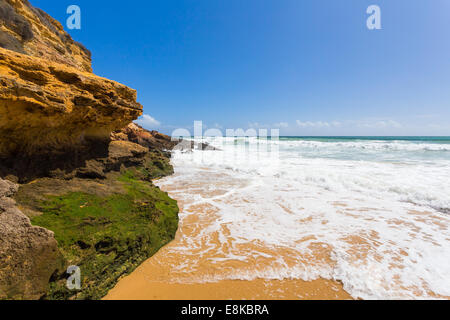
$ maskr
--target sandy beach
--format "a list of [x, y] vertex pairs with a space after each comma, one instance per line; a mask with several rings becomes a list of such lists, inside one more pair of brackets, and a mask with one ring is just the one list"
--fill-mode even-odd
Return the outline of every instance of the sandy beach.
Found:
[[[434, 187], [437, 179], [441, 179], [436, 168], [447, 163], [435, 152], [436, 161], [425, 167], [416, 161], [417, 149], [438, 149], [446, 146], [403, 142], [358, 141], [330, 142], [288, 139], [280, 142], [279, 160], [275, 161], [264, 149], [256, 149], [247, 153], [234, 144], [220, 146], [223, 151], [184, 153], [175, 153], [172, 159], [175, 175], [154, 182], [177, 201], [180, 208], [180, 223], [176, 238], [131, 274], [120, 281], [105, 299], [386, 299], [447, 298], [449, 294], [443, 276], [448, 270], [447, 250], [449, 218], [442, 209], [447, 206], [443, 189]], [[354, 157], [366, 157], [369, 161], [362, 163]], [[395, 162], [383, 160], [388, 156], [399, 160]], [[419, 183], [429, 186], [423, 190], [416, 187]]]
[[[275, 299], [286, 300], [311, 300], [323, 299], [327, 300], [352, 299], [339, 282], [322, 279], [307, 281], [297, 279], [287, 280], [268, 280], [264, 279], [240, 280], [197, 281], [199, 279], [210, 279], [220, 277], [228, 278], [233, 270], [253, 270], [263, 269], [275, 261], [268, 258], [244, 262], [237, 261], [220, 263], [211, 265], [210, 259], [221, 255], [217, 252], [225, 249], [217, 239], [209, 239], [208, 244], [214, 243], [215, 248], [205, 249], [206, 244], [188, 253], [191, 247], [185, 241], [201, 230], [207, 228], [214, 218], [214, 210], [207, 206], [197, 206], [197, 213], [181, 219], [180, 227], [175, 240], [165, 247], [135, 270], [131, 275], [124, 277], [104, 299], [109, 300], [270, 300]], [[188, 273], [184, 271], [189, 263], [189, 256], [197, 253], [203, 257], [199, 260], [190, 262], [196, 267]], [[318, 262], [323, 259], [329, 259], [326, 250], [319, 250], [314, 260]], [[241, 249], [244, 251], [255, 250], [248, 244]], [[209, 251], [209, 255], [201, 255], [199, 251]], [[185, 252], [175, 249], [185, 245]], [[281, 248], [278, 254], [284, 254]], [[268, 257], [271, 252], [267, 249]], [[285, 251], [286, 257], [290, 253]], [[183, 201], [179, 201], [180, 206]]]

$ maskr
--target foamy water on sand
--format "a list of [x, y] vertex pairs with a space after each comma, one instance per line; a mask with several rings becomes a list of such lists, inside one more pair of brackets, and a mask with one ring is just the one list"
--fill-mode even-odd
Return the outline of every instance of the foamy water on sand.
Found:
[[[377, 299], [447, 298], [450, 294], [450, 145], [447, 141], [420, 141], [312, 139], [284, 139], [264, 142], [272, 151], [257, 145], [233, 141], [220, 145], [221, 151], [196, 151], [192, 153], [175, 153], [172, 160], [176, 174], [156, 183], [180, 203], [180, 227], [176, 239], [121, 282], [107, 298], [237, 298], [281, 299], [310, 298], [352, 298]], [[275, 146], [279, 152], [274, 159]]]

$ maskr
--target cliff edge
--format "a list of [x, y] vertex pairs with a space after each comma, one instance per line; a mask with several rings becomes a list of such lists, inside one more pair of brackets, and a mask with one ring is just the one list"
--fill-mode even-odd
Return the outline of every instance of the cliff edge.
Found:
[[[152, 180], [173, 173], [169, 152], [175, 145], [170, 138], [155, 131], [150, 132], [132, 123], [142, 114], [142, 107], [136, 100], [136, 91], [121, 84], [92, 74], [90, 52], [72, 39], [58, 22], [41, 10], [31, 6], [27, 0], [0, 0], [0, 299], [98, 299], [104, 296], [120, 277], [127, 274], [173, 239], [178, 226], [178, 206], [168, 195], [152, 184]], [[73, 290], [66, 286], [68, 266], [79, 266], [81, 273], [81, 287]]]

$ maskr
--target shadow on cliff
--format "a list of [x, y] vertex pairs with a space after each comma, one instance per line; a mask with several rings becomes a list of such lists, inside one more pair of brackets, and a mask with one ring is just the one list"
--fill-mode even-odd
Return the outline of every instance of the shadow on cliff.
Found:
[[29, 182], [42, 177], [50, 177], [68, 179], [80, 174], [77, 170], [81, 168], [85, 168], [90, 161], [95, 159], [108, 158], [111, 140], [90, 140], [74, 148], [65, 148], [57, 150], [42, 150], [31, 155], [27, 155], [23, 153], [12, 154], [7, 157], [0, 157], [0, 178], [4, 178], [21, 184]]
[[[150, 132], [135, 124], [131, 123], [126, 127], [111, 134], [109, 138], [87, 138], [82, 142], [69, 147], [65, 145], [58, 148], [35, 149], [33, 153], [19, 152], [0, 157], [0, 177], [17, 183], [24, 184], [40, 178], [53, 178], [69, 180], [74, 178], [105, 179], [107, 173], [113, 171], [120, 171], [124, 168], [144, 165], [149, 154], [155, 154], [170, 159], [170, 153], [179, 143], [168, 136], [155, 131]], [[162, 167], [158, 160], [154, 160], [152, 165]], [[194, 148], [190, 141], [185, 149]]]

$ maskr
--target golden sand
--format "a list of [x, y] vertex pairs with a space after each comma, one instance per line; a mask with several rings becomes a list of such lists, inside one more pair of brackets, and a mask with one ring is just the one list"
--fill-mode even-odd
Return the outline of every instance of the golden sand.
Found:
[[347, 299], [352, 299], [342, 288], [341, 284], [326, 280], [316, 280], [309, 282], [298, 280], [265, 280], [259, 279], [250, 281], [232, 280], [225, 280], [213, 283], [207, 283], [185, 284], [162, 282], [150, 282], [144, 275], [137, 273], [133, 273], [132, 275], [123, 279], [105, 298], [105, 300], [273, 300], [295, 300], [299, 299], [306, 300], [320, 300], [324, 299], [328, 300]]
[[[351, 299], [350, 295], [345, 292], [341, 283], [323, 279], [304, 281], [296, 279], [278, 280], [267, 280], [253, 276], [257, 271], [261, 273], [282, 267], [289, 270], [297, 265], [305, 266], [330, 265], [334, 263], [330, 257], [331, 249], [327, 244], [317, 242], [309, 247], [311, 253], [306, 256], [298, 257], [298, 251], [285, 247], [269, 248], [258, 242], [235, 244], [226, 224], [222, 225], [220, 234], [216, 232], [208, 233], [197, 242], [193, 243], [192, 239], [198, 235], [215, 221], [217, 208], [209, 204], [196, 204], [177, 199], [175, 191], [170, 195], [179, 201], [181, 213], [187, 206], [191, 214], [183, 215], [175, 240], [163, 248], [155, 255], [140, 266], [130, 275], [121, 279], [105, 298], [107, 300], [163, 300], [167, 299], [182, 300], [196, 300], [231, 299], [235, 300], [298, 299]], [[242, 275], [249, 280], [234, 280], [234, 274]], [[164, 187], [166, 191], [174, 191], [181, 186]], [[281, 267], [276, 259], [283, 256], [283, 264]], [[230, 255], [237, 256], [234, 260], [224, 259]], [[221, 195], [220, 191], [214, 190], [215, 195]], [[312, 240], [306, 237], [300, 241]], [[228, 186], [223, 186], [223, 194]]]
[[[223, 262], [216, 266], [209, 261], [210, 256], [208, 255], [191, 262], [195, 268], [185, 273], [186, 267], [191, 259], [171, 250], [172, 248], [180, 245], [180, 235], [170, 244], [162, 249], [154, 256], [148, 260], [129, 276], [123, 278], [105, 298], [107, 300], [229, 300], [238, 300], [297, 299], [328, 299], [351, 299], [350, 295], [344, 291], [341, 283], [323, 279], [311, 281], [293, 280], [266, 280], [262, 279], [242, 280], [221, 280], [213, 282], [196, 281], [195, 279], [204, 278], [212, 278], [217, 275], [227, 277], [229, 273], [238, 270], [249, 273], [253, 270], [262, 269], [273, 264], [273, 258], [256, 258], [252, 261], [229, 261]], [[324, 259], [329, 261], [327, 247], [321, 246], [312, 250], [317, 253], [317, 257], [309, 257], [309, 263], [320, 263]], [[288, 257], [290, 253], [286, 251], [277, 253]], [[213, 249], [210, 257], [216, 256]], [[251, 250], [248, 244], [246, 250]], [[181, 228], [182, 231], [190, 228]], [[199, 248], [199, 252], [205, 248]], [[292, 260], [292, 264], [297, 262]]]

